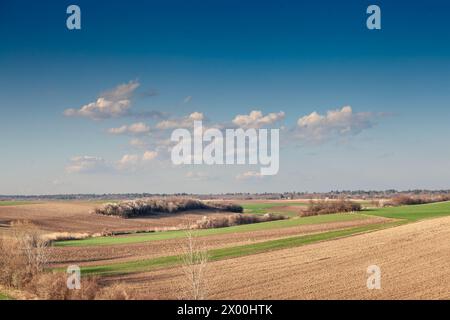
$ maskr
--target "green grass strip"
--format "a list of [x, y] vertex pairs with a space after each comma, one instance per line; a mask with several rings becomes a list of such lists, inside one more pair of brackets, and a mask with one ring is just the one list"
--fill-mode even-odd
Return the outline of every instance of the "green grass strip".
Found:
[[25, 205], [29, 205], [34, 204], [37, 202], [25, 201], [0, 201], [0, 206], [12, 206]]
[[369, 215], [383, 217], [387, 218], [402, 219], [412, 222], [424, 219], [440, 217], [446, 216], [450, 215], [450, 202], [438, 202], [440, 203], [435, 203], [419, 205], [415, 205], [395, 207], [391, 207], [376, 209], [366, 210], [365, 213]]
[[[196, 236], [206, 236], [256, 231], [299, 226], [304, 225], [310, 225], [346, 221], [352, 221], [356, 220], [367, 219], [367, 215], [357, 214], [345, 213], [343, 214], [334, 214], [282, 220], [244, 225], [230, 227], [200, 230], [196, 231]], [[179, 231], [169, 231], [145, 233], [124, 236], [106, 237], [97, 237], [80, 240], [58, 241], [53, 245], [63, 247], [92, 246], [115, 245], [139, 243], [151, 241], [177, 239], [185, 237], [185, 231], [181, 230]]]
[[[244, 209], [246, 213], [259, 214], [264, 214], [268, 212], [278, 213], [276, 207], [287, 206], [299, 206], [297, 207], [307, 206], [308, 204], [304, 202], [276, 202], [272, 203], [242, 203], [241, 205]], [[288, 212], [282, 212], [285, 214]]]

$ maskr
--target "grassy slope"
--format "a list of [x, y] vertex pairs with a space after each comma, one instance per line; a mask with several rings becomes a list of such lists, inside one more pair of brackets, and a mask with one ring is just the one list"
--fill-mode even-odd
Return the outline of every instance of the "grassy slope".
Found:
[[[199, 230], [196, 233], [197, 236], [202, 236], [217, 235], [233, 233], [255, 231], [291, 227], [335, 222], [340, 221], [350, 221], [368, 218], [364, 215], [358, 214], [350, 214], [335, 214], [309, 217], [275, 221], [252, 224], [222, 228]], [[138, 243], [142, 242], [173, 239], [181, 238], [185, 236], [185, 232], [181, 230], [182, 231], [172, 231], [145, 233], [127, 236], [89, 238], [82, 240], [73, 240], [56, 242], [54, 246], [89, 246], [112, 245]]]
[[417, 205], [396, 207], [386, 208], [367, 210], [366, 213], [370, 215], [384, 217], [388, 218], [403, 219], [412, 222], [428, 218], [441, 217], [450, 215], [450, 202], [441, 202], [439, 203], [434, 203], [422, 205]]
[[[264, 214], [270, 212], [276, 213], [277, 212], [276, 207], [287, 206], [306, 206], [307, 204], [308, 203], [300, 202], [276, 202], [272, 203], [242, 203], [240, 204], [244, 209], [246, 213], [257, 214]], [[286, 211], [282, 213], [286, 214]]]

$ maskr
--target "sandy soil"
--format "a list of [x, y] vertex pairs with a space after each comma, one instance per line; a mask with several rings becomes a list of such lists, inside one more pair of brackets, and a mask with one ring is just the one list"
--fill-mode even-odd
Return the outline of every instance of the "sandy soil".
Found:
[[[209, 263], [208, 267], [209, 297], [215, 299], [374, 299], [450, 299], [450, 216], [415, 223], [355, 236], [313, 244], [296, 248]], [[174, 291], [175, 284], [183, 281], [182, 268], [169, 269], [114, 278], [110, 280], [125, 280], [145, 298], [176, 298]], [[366, 269], [372, 264], [381, 267], [381, 290], [368, 290], [366, 284], [368, 276]]]
[[[134, 260], [179, 254], [179, 248], [183, 239], [154, 241], [142, 243], [110, 246], [84, 247], [57, 247], [51, 248], [52, 263], [56, 266], [61, 266], [71, 263], [77, 263], [81, 265], [90, 265], [111, 263], [130, 260]], [[268, 230], [246, 232], [200, 237], [198, 241], [206, 248], [209, 249], [242, 245], [292, 236], [316, 233], [339, 229], [391, 221], [390, 219], [375, 217], [369, 217], [366, 219], [319, 224], [315, 225], [306, 225]]]
[[203, 211], [196, 211], [177, 214], [165, 215], [160, 215], [153, 217], [127, 219], [98, 215], [89, 212], [99, 204], [84, 202], [59, 202], [55, 201], [30, 205], [8, 206], [0, 206], [0, 233], [11, 221], [20, 220], [27, 220], [38, 226], [40, 229], [51, 232], [81, 232], [94, 233], [106, 231], [124, 231], [147, 230], [155, 230], [179, 226], [180, 224], [184, 224], [188, 221], [196, 221], [200, 219], [204, 216], [218, 216], [229, 215], [233, 213], [219, 213]]

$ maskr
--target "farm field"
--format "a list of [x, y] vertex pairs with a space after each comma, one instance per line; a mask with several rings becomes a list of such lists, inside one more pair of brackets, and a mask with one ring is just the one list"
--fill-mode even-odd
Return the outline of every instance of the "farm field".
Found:
[[[450, 217], [432, 219], [331, 241], [321, 242], [294, 248], [212, 262], [209, 266], [208, 279], [210, 283], [210, 297], [216, 299], [407, 299], [450, 299], [450, 270], [449, 265], [450, 239]], [[125, 281], [135, 288], [142, 297], [160, 299], [176, 297], [171, 289], [182, 277], [182, 270], [178, 267], [137, 274], [133, 274], [111, 277], [107, 281]], [[373, 264], [379, 265], [382, 269], [382, 289], [369, 291], [366, 287], [366, 267]]]
[[[365, 215], [357, 214], [347, 214], [335, 214], [283, 220], [236, 226], [223, 228], [207, 229], [196, 231], [196, 235], [200, 237], [225, 234], [229, 234], [287, 228], [305, 225], [321, 225], [329, 223], [334, 223], [367, 219], [374, 218]], [[54, 244], [57, 246], [80, 246], [101, 245], [124, 244], [137, 243], [151, 241], [165, 240], [181, 238], [185, 237], [185, 232], [181, 230], [177, 231], [155, 232], [113, 237], [99, 237], [79, 240], [60, 241]]]
[[[419, 283], [435, 283], [434, 274], [442, 276], [444, 271], [434, 271], [450, 261], [437, 255], [448, 252], [448, 241], [443, 241], [448, 235], [449, 227], [450, 201], [423, 205], [373, 209], [366, 209], [358, 213], [344, 213], [305, 217], [292, 216], [288, 219], [228, 227], [192, 231], [196, 239], [208, 253], [208, 281], [215, 288], [210, 293], [211, 298], [267, 299], [271, 298], [290, 299], [335, 298], [338, 292], [324, 290], [325, 279], [331, 279], [326, 267], [337, 264], [329, 269], [354, 278], [357, 268], [364, 280], [366, 271], [358, 268], [370, 258], [376, 260], [373, 264], [389, 265], [387, 279], [394, 279], [399, 272], [399, 259], [406, 259], [414, 270], [423, 269]], [[164, 223], [166, 228], [174, 227], [188, 218], [195, 220], [207, 215], [219, 216], [225, 213], [200, 211], [143, 218], [125, 219], [94, 214], [90, 211], [98, 204], [87, 202], [55, 202], [28, 205], [6, 206], [0, 208], [0, 233], [15, 219], [29, 219], [45, 233], [62, 231], [69, 222], [74, 223], [69, 230], [81, 232], [98, 231], [104, 223], [113, 230], [126, 230], [133, 232], [147, 229], [153, 232], [148, 232], [110, 236], [91, 237], [79, 240], [55, 241], [50, 249], [50, 268], [61, 272], [69, 265], [75, 264], [81, 266], [82, 274], [100, 276], [103, 283], [108, 284], [118, 281], [137, 293], [140, 298], [151, 299], [158, 298], [173, 299], [171, 283], [181, 277], [180, 247], [185, 240], [186, 234], [184, 230], [154, 232]], [[359, 296], [366, 299], [391, 297], [398, 298], [417, 297], [413, 294], [403, 295], [406, 291], [390, 289], [383, 294], [370, 296], [365, 293]], [[351, 282], [345, 286], [351, 293], [339, 292], [340, 297], [347, 299], [355, 298], [363, 291], [353, 287], [357, 284]], [[253, 204], [256, 211], [283, 207], [284, 203], [277, 202]], [[439, 286], [425, 289], [429, 298], [446, 298], [445, 294], [438, 292]], [[265, 293], [252, 287], [263, 281], [272, 287]], [[289, 284], [289, 275], [299, 277], [300, 273], [306, 279], [303, 286], [296, 280]], [[413, 252], [412, 245], [418, 247], [415, 255], [396, 257], [394, 252]], [[240, 275], [232, 281], [223, 270], [232, 270]], [[249, 291], [245, 292], [238, 284], [249, 282]], [[430, 253], [426, 252], [432, 243], [435, 247]], [[311, 273], [318, 270], [323, 279]], [[297, 271], [301, 267], [305, 267], [305, 273]], [[401, 280], [408, 276], [398, 275]], [[449, 288], [448, 284], [443, 283], [445, 289]]]
[[[253, 200], [249, 201], [243, 201], [237, 202], [244, 208], [245, 212], [255, 214], [264, 214], [269, 212], [283, 214], [291, 217], [296, 216], [307, 206], [310, 200], [258, 200]], [[370, 205], [370, 201], [362, 200], [353, 200], [359, 203], [364, 207]]]
[[[110, 262], [125, 261], [132, 259], [147, 259], [177, 253], [177, 249], [185, 236], [185, 231], [153, 233], [129, 236], [92, 238], [78, 241], [68, 241], [56, 242], [52, 250], [54, 256], [59, 258], [54, 262], [59, 265], [75, 260], [82, 261], [81, 265], [91, 265], [101, 260]], [[276, 228], [269, 223], [238, 226], [234, 227], [195, 231], [199, 241], [207, 250], [227, 247], [238, 246], [243, 244], [249, 244], [295, 236], [313, 234], [346, 228], [369, 225], [375, 222], [386, 222], [390, 220], [380, 218], [360, 217], [356, 215], [355, 219], [351, 219], [334, 222], [321, 222], [312, 220], [310, 224], [301, 224]], [[255, 228], [260, 225], [259, 229]], [[246, 228], [250, 226], [254, 228]]]
[[419, 205], [412, 205], [405, 207], [404, 206], [400, 207], [376, 209], [367, 210], [367, 214], [381, 217], [399, 219], [403, 219], [411, 222], [432, 217], [440, 217], [449, 215], [450, 203], [448, 202], [438, 202], [440, 203], [435, 203]]
[[224, 215], [225, 213], [194, 211], [183, 214], [171, 215], [162, 214], [155, 217], [148, 217], [136, 219], [120, 219], [115, 217], [98, 215], [91, 213], [91, 210], [102, 203], [96, 202], [62, 201], [55, 201], [30, 204], [20, 203], [20, 205], [4, 206], [0, 206], [0, 225], [8, 224], [12, 221], [23, 220], [27, 220], [46, 232], [67, 232], [90, 233], [100, 233], [106, 231], [126, 232], [163, 230], [169, 228], [176, 228], [185, 223], [198, 220], [205, 216], [219, 217]]
[[[250, 244], [224, 248], [216, 249], [208, 251], [208, 256], [211, 261], [220, 260], [256, 254], [305, 245], [311, 243], [344, 237], [368, 231], [380, 229], [389, 225], [376, 224], [362, 227], [358, 227], [320, 233], [309, 235], [285, 238]], [[106, 265], [84, 267], [81, 271], [85, 274], [102, 274], [109, 275], [117, 273], [130, 273], [141, 272], [147, 270], [179, 265], [182, 261], [178, 255], [171, 255], [152, 259], [142, 260], [137, 260], [119, 263], [113, 263]]]
[[258, 201], [259, 202], [252, 201], [254, 202], [242, 202], [240, 203], [244, 209], [244, 212], [254, 214], [264, 214], [269, 212], [276, 213], [284, 214], [288, 216], [296, 216], [301, 211], [302, 207], [307, 206], [307, 202], [291, 201], [280, 201], [282, 202], [268, 201], [264, 202]]

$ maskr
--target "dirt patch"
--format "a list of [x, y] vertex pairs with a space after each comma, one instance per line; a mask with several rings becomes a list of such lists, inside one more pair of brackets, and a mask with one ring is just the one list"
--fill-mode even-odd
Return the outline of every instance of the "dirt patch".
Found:
[[[450, 299], [450, 217], [436, 219], [428, 220], [365, 234], [288, 249], [261, 254], [209, 263], [210, 298], [217, 299]], [[173, 287], [182, 277], [180, 267], [146, 273], [113, 278], [109, 281], [123, 280], [138, 290], [143, 298], [175, 298]], [[382, 273], [380, 290], [368, 290], [366, 286], [368, 275], [366, 271], [369, 265], [378, 265]]]

